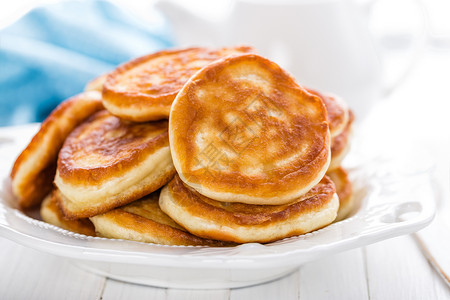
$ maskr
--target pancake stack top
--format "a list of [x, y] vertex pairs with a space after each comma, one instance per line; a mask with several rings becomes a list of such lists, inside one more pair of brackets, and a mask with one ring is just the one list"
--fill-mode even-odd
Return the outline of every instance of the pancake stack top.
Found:
[[18, 158], [11, 173], [13, 192], [24, 210], [41, 204], [41, 216], [46, 221], [60, 227], [84, 234], [172, 245], [230, 246], [237, 243], [256, 242], [269, 242], [319, 229], [338, 219], [345, 218], [353, 208], [351, 184], [345, 171], [340, 165], [349, 148], [353, 114], [339, 97], [304, 88], [294, 78], [275, 63], [256, 54], [254, 48], [241, 46], [216, 49], [196, 48], [162, 51], [127, 62], [108, 74], [100, 76], [87, 85], [87, 91], [61, 104], [47, 119], [29, 145]]

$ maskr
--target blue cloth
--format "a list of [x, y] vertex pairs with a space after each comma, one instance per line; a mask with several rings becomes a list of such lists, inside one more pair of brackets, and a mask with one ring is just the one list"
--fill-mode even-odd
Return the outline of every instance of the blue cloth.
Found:
[[42, 121], [59, 102], [82, 91], [88, 81], [101, 74], [113, 69], [119, 64], [138, 56], [172, 46], [172, 40], [164, 20], [157, 22], [151, 26], [137, 21], [135, 16], [109, 2], [103, 1], [68, 1], [34, 9], [14, 24], [0, 31], [0, 126]]

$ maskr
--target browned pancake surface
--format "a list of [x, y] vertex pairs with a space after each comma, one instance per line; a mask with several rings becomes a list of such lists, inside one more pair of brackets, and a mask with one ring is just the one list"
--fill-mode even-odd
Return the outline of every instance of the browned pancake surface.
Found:
[[294, 200], [302, 189], [304, 193], [322, 178], [329, 161], [329, 134], [325, 108], [321, 100], [302, 89], [293, 78], [273, 62], [253, 54], [248, 54], [224, 59], [211, 64], [191, 78], [177, 97], [173, 105], [169, 122], [170, 145], [175, 166], [183, 181], [203, 194], [217, 200], [258, 204], [281, 204]]
[[79, 127], [69, 136], [60, 152], [58, 162], [58, 167], [59, 175], [73, 184], [94, 184], [132, 168], [138, 163], [159, 148], [168, 145], [167, 121], [162, 121], [147, 123], [135, 123], [122, 120], [112, 115], [106, 111], [101, 111], [96, 114]]
[[105, 107], [115, 114], [126, 119], [137, 121], [157, 120], [163, 118], [168, 118], [171, 104], [179, 91], [190, 77], [204, 66], [218, 59], [232, 54], [254, 52], [252, 47], [235, 47], [214, 49], [204, 48], [190, 48], [178, 50], [165, 50], [139, 58], [124, 64], [111, 73], [105, 82], [103, 92]]

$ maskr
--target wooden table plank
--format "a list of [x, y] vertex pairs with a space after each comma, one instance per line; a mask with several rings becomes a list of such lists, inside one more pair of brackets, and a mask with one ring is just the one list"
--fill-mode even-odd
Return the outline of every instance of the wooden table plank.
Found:
[[432, 276], [434, 284], [433, 286], [436, 292], [436, 299], [439, 300], [449, 300], [450, 298], [450, 288], [444, 280], [436, 271], [434, 271]]
[[105, 278], [86, 272], [74, 266], [66, 260], [55, 256], [43, 253], [22, 246], [0, 237], [0, 267], [2, 274], [0, 277], [0, 299], [72, 299], [76, 300], [83, 299], [99, 299], [105, 282]]
[[239, 300], [256, 299], [260, 300], [267, 299], [276, 299], [291, 300], [298, 299], [299, 289], [298, 291], [299, 275], [297, 270], [296, 272], [273, 281], [263, 284], [254, 286], [235, 289], [232, 289], [230, 295], [230, 300]]
[[309, 263], [300, 268], [300, 299], [368, 299], [368, 294], [364, 258], [361, 249], [355, 249], [325, 258], [318, 261]]
[[176, 300], [180, 299], [187, 300], [201, 300], [205, 299], [206, 300], [210, 299], [219, 300], [228, 300], [230, 295], [229, 289], [207, 290], [198, 290], [176, 289], [167, 289], [167, 300]]
[[[414, 240], [411, 236], [403, 236], [371, 245], [366, 248], [367, 258], [367, 273], [369, 285], [370, 299], [437, 299], [435, 272], [428, 263]], [[441, 295], [443, 291], [438, 291]]]
[[162, 288], [152, 287], [127, 283], [110, 279], [107, 279], [106, 281], [104, 290], [101, 298], [102, 300], [125, 299], [146, 299], [159, 300], [166, 299], [166, 289]]

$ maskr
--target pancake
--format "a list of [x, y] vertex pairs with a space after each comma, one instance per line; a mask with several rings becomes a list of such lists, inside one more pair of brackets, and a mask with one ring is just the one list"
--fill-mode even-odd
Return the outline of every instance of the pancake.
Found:
[[232, 244], [219, 241], [201, 238], [191, 234], [182, 227], [176, 223], [160, 209], [158, 202], [159, 196], [159, 192], [155, 192], [147, 196], [130, 204], [90, 218], [94, 224], [98, 235], [109, 238], [132, 240], [140, 242], [154, 243], [168, 245], [192, 245], [215, 246], [226, 246]]
[[181, 179], [188, 185], [207, 197], [220, 201], [253, 204], [276, 205], [288, 203], [297, 199], [308, 191], [321, 180], [328, 168], [330, 157], [330, 138], [325, 107], [321, 100], [307, 92], [297, 84], [294, 78], [274, 63], [253, 53], [226, 58], [210, 64], [194, 75], [186, 84], [177, 96], [172, 106], [169, 122], [169, 132], [171, 152], [175, 167]]
[[339, 202], [334, 185], [326, 175], [316, 186], [292, 203], [287, 205], [254, 205], [239, 203], [231, 203], [215, 201], [200, 194], [183, 183], [177, 174], [170, 183], [162, 189], [159, 202], [161, 209], [190, 232], [200, 237], [240, 243], [255, 242], [265, 243], [292, 236], [306, 233], [323, 227], [334, 221], [339, 206]]
[[104, 83], [105, 82], [108, 75], [109, 74], [104, 74], [95, 78], [87, 83], [84, 90], [87, 91], [97, 91], [102, 92]]
[[205, 48], [190, 48], [178, 50], [166, 50], [138, 58], [120, 66], [108, 76], [104, 86], [103, 95], [105, 107], [113, 114], [122, 118], [135, 121], [144, 121], [168, 119], [171, 105], [177, 94], [189, 78], [204, 66], [218, 59], [232, 54], [254, 52], [252, 47], [237, 47], [213, 49]]
[[340, 167], [332, 171], [327, 172], [327, 176], [334, 182], [339, 199], [339, 204], [340, 202], [338, 213], [335, 221], [339, 221], [345, 219], [351, 212], [354, 206], [354, 200], [353, 193], [352, 184], [348, 177], [348, 173], [341, 167]]
[[354, 119], [353, 111], [349, 110], [349, 119], [343, 132], [338, 135], [331, 140], [331, 162], [329, 166], [329, 170], [333, 170], [339, 167], [342, 161], [350, 150], [352, 132], [352, 128]]
[[50, 192], [55, 174], [58, 153], [66, 138], [73, 129], [88, 117], [97, 111], [103, 109], [100, 92], [90, 92], [82, 93], [67, 100], [58, 105], [42, 124], [41, 127], [29, 144], [18, 157], [13, 167], [10, 175], [12, 180], [12, 189], [13, 193], [17, 199], [21, 208], [26, 209], [39, 205], [46, 196]]
[[52, 192], [44, 200], [41, 205], [40, 211], [41, 217], [44, 221], [48, 223], [56, 226], [73, 232], [90, 236], [96, 236], [94, 227], [92, 223], [89, 219], [85, 219], [71, 220], [65, 219], [60, 209], [57, 204], [56, 194]]
[[66, 140], [59, 154], [55, 183], [62, 195], [59, 200], [60, 207], [67, 218], [81, 218], [90, 217], [129, 203], [142, 197], [158, 189], [169, 181], [175, 173], [170, 154], [167, 126], [167, 121], [144, 123], [135, 123], [121, 120], [104, 110], [95, 114], [72, 132]]
[[317, 91], [307, 88], [306, 90], [311, 93], [321, 98], [325, 105], [327, 112], [327, 116], [329, 124], [330, 133], [332, 138], [337, 136], [343, 132], [348, 122], [349, 118], [349, 110], [345, 102], [339, 97], [334, 95], [321, 93]]

